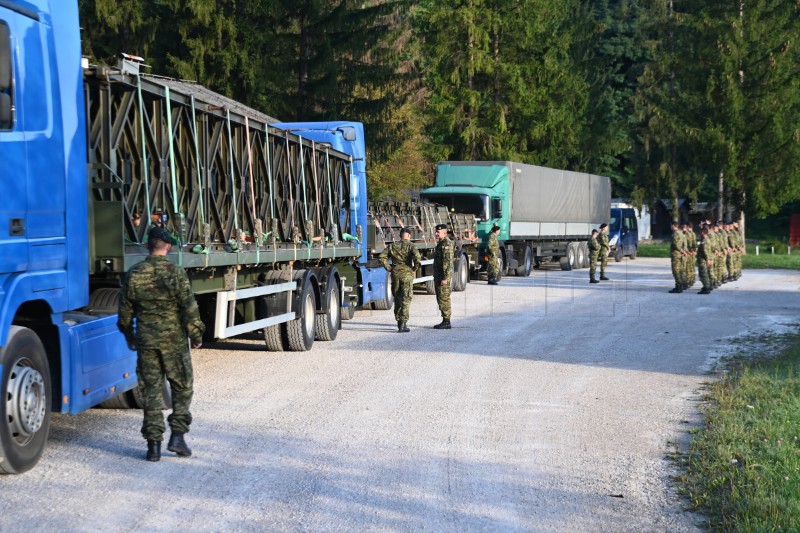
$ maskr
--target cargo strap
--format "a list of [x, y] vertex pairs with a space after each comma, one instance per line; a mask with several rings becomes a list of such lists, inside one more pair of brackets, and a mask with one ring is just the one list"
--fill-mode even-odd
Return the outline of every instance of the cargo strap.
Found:
[[195, 95], [191, 95], [192, 121], [194, 144], [194, 151], [196, 166], [197, 182], [199, 197], [200, 222], [196, 227], [201, 228], [203, 223], [205, 223], [205, 219], [203, 199], [203, 191], [201, 174], [200, 169], [200, 161], [198, 141], [198, 137], [196, 115]]
[[[228, 138], [228, 147], [230, 166], [231, 187], [232, 203], [232, 207], [234, 215], [234, 228], [236, 235], [236, 240], [240, 241], [238, 221], [238, 214], [234, 173], [233, 150], [233, 140], [231, 130], [230, 108], [226, 108], [226, 118]], [[238, 245], [236, 250], [237, 256], [240, 252], [240, 248]]]
[[298, 154], [300, 159], [301, 167], [302, 190], [303, 196], [304, 220], [308, 220], [308, 203], [306, 194], [307, 192], [307, 186], [305, 168], [305, 159], [303, 155], [303, 138], [298, 134], [299, 143]]
[[139, 107], [140, 121], [140, 127], [142, 142], [143, 166], [143, 174], [145, 189], [147, 216], [147, 225], [149, 226], [152, 222], [152, 211], [150, 201], [149, 178], [149, 165], [147, 155], [147, 143], [145, 137], [144, 115], [145, 111], [142, 93], [141, 75], [137, 73], [137, 90]]
[[170, 169], [170, 173], [172, 189], [171, 193], [173, 201], [173, 214], [178, 217], [178, 231], [180, 236], [178, 246], [178, 265], [183, 267], [182, 256], [183, 246], [185, 238], [183, 230], [184, 224], [184, 214], [179, 211], [177, 182], [175, 165], [174, 140], [171, 106], [170, 89], [167, 84], [165, 87], [165, 96], [167, 111], [167, 120], [169, 147]]

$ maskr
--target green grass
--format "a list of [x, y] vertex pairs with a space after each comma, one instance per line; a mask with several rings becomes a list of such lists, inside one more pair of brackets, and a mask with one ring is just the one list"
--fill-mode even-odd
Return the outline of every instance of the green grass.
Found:
[[780, 345], [763, 338], [754, 340], [746, 345], [759, 347], [758, 351], [730, 362], [722, 379], [710, 385], [704, 428], [697, 430], [689, 452], [679, 457], [685, 473], [679, 477], [680, 486], [692, 505], [707, 516], [711, 530], [732, 531], [800, 531], [800, 335], [793, 334]]
[[[791, 255], [788, 255], [785, 243], [782, 247], [776, 246], [774, 255], [771, 251], [770, 245], [759, 245], [759, 256], [755, 255], [756, 250], [755, 245], [747, 245], [748, 254], [742, 257], [742, 264], [743, 268], [754, 269], [796, 269], [800, 270], [800, 248], [796, 249], [792, 249]], [[660, 257], [669, 258], [670, 243], [653, 242], [651, 243], [640, 243], [638, 251], [638, 256], [643, 257]]]

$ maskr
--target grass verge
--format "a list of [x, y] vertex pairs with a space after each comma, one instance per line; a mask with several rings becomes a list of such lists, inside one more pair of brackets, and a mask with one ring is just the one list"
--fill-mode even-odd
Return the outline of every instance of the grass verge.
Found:
[[693, 506], [709, 517], [711, 530], [732, 531], [800, 531], [800, 401], [800, 334], [794, 333], [779, 343], [766, 337], [747, 344], [758, 347], [759, 354], [734, 359], [727, 365], [724, 377], [710, 385], [704, 428], [697, 430], [687, 453], [678, 456], [684, 472], [679, 478], [679, 484]]

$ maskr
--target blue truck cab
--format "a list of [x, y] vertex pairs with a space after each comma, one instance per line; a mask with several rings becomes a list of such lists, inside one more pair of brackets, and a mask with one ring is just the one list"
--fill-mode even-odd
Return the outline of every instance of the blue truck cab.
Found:
[[637, 218], [634, 208], [611, 208], [610, 212], [609, 235], [609, 243], [611, 247], [610, 254], [618, 262], [622, 261], [625, 256], [635, 260], [638, 250], [638, 243], [639, 239]]
[[51, 412], [77, 413], [136, 386], [136, 353], [129, 350], [116, 325], [115, 309], [89, 310], [88, 194], [82, 64], [77, 2], [60, 0], [1, 0], [0, 5], [0, 178], [3, 190], [0, 200], [0, 390], [6, 401], [0, 403], [0, 472], [20, 473], [36, 465], [47, 440]]

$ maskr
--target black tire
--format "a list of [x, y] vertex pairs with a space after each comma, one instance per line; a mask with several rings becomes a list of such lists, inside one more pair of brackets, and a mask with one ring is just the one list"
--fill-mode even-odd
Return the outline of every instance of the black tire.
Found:
[[515, 271], [515, 275], [519, 277], [528, 277], [530, 274], [533, 267], [533, 256], [531, 247], [529, 245], [525, 245], [525, 247], [523, 255], [523, 259], [519, 267]]
[[326, 274], [323, 282], [325, 290], [321, 292], [321, 308], [324, 312], [316, 315], [315, 334], [315, 339], [322, 341], [332, 341], [336, 339], [338, 332], [341, 328], [342, 312], [339, 279], [336, 268], [331, 268]]
[[373, 309], [378, 310], [391, 310], [393, 306], [394, 301], [394, 297], [392, 292], [391, 279], [391, 274], [387, 272], [387, 276], [385, 286], [385, 292], [383, 297], [379, 300], [372, 302]]
[[635, 246], [633, 249], [632, 253], [629, 256], [630, 260], [635, 260], [637, 256], [638, 250], [638, 246]]
[[572, 270], [571, 264], [568, 256], [563, 256], [559, 258], [559, 264], [562, 271], [568, 271]]
[[9, 331], [7, 344], [0, 349], [0, 361], [2, 365], [2, 380], [0, 392], [4, 401], [0, 402], [0, 443], [3, 447], [0, 451], [0, 472], [9, 474], [22, 473], [32, 468], [39, 460], [45, 447], [49, 432], [51, 409], [51, 380], [49, 366], [45, 351], [41, 341], [32, 330], [18, 326], [12, 326]]
[[588, 248], [588, 244], [585, 242], [580, 242], [578, 246], [579, 246], [579, 255], [582, 254], [582, 262], [580, 266], [582, 268], [588, 268], [590, 265], [590, 254]]
[[285, 345], [292, 351], [307, 351], [311, 349], [315, 338], [316, 312], [316, 298], [312, 280], [313, 276], [305, 275], [305, 271], [298, 271], [297, 279], [300, 285], [295, 301], [294, 310], [297, 316], [294, 320], [284, 323]]
[[460, 254], [454, 269], [452, 290], [455, 292], [460, 292], [464, 291], [469, 280], [469, 261], [466, 255]]
[[621, 262], [624, 258], [622, 246], [618, 246], [615, 251], [614, 258], [615, 262]]
[[119, 296], [120, 290], [117, 288], [101, 288], [93, 291], [90, 296], [88, 307], [91, 313], [96, 314], [114, 314], [118, 312], [119, 304]]
[[282, 324], [269, 326], [263, 329], [263, 334], [267, 350], [272, 351], [281, 352], [286, 351], [282, 330]]
[[578, 250], [577, 243], [573, 242], [569, 242], [567, 246], [567, 257], [569, 261], [570, 266], [570, 270], [575, 270], [579, 268], [578, 259]]
[[509, 272], [508, 263], [506, 256], [506, 250], [503, 248], [501, 248], [499, 257], [500, 261], [500, 274], [497, 278], [499, 281], [503, 277], [507, 276]]
[[129, 394], [132, 391], [127, 391], [102, 402], [95, 407], [105, 409], [131, 409], [137, 407], [131, 403], [131, 398]]

